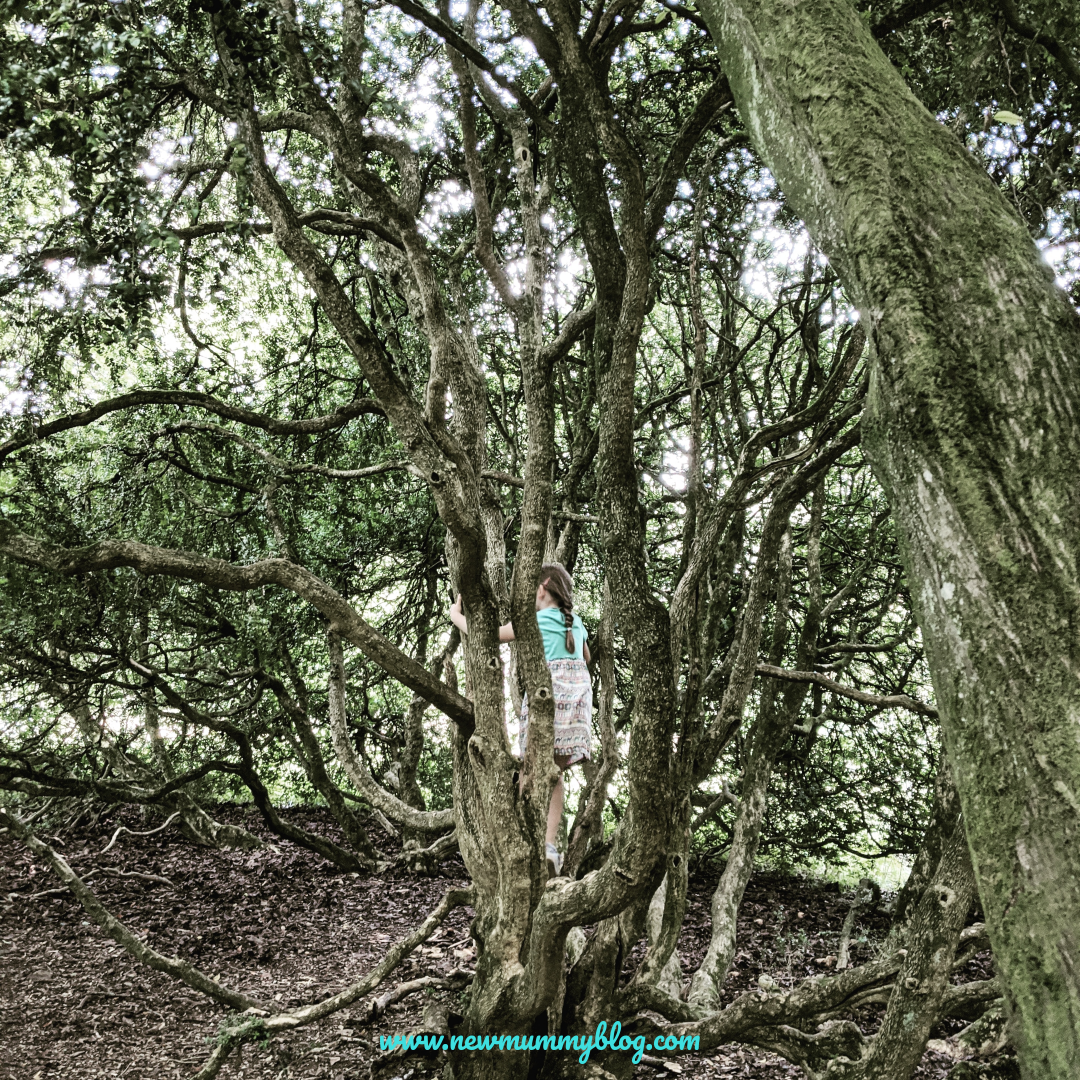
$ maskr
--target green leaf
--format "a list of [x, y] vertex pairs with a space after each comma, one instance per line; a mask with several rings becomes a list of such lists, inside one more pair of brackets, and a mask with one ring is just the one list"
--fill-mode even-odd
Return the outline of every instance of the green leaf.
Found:
[[1017, 126], [1023, 122], [1023, 118], [1015, 113], [1007, 110], [1001, 110], [993, 114], [993, 119], [1001, 123]]

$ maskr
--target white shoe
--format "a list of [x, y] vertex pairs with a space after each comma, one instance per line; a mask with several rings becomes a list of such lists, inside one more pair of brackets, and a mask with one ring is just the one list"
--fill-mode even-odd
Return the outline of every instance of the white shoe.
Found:
[[554, 870], [553, 876], [560, 876], [563, 860], [563, 854], [557, 850], [556, 846], [552, 843], [546, 843], [546, 856], [547, 862], [551, 864]]

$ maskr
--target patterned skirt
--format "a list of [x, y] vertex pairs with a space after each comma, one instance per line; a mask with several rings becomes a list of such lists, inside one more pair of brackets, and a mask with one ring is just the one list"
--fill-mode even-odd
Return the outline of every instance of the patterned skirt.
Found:
[[[584, 659], [568, 659], [549, 660], [548, 665], [550, 671], [555, 704], [554, 733], [554, 752], [556, 756], [569, 758], [570, 764], [591, 758], [592, 684]], [[522, 703], [520, 738], [520, 747], [523, 755], [527, 744], [528, 728], [528, 700], [526, 694]]]

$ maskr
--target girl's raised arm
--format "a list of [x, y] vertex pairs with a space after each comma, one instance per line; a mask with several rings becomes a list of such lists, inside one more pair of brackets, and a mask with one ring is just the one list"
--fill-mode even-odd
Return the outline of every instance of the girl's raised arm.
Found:
[[[459, 593], [449, 610], [449, 617], [462, 634], [467, 634], [467, 621], [461, 609], [461, 596]], [[515, 634], [511, 623], [507, 623], [500, 626], [499, 631], [499, 642], [507, 642], [515, 640]]]

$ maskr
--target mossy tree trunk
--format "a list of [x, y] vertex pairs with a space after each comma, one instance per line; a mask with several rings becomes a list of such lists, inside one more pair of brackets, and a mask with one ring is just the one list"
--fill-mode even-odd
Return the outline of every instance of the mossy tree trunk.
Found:
[[1080, 384], [1076, 377], [1080, 323], [1015, 213], [961, 144], [919, 103], [875, 43], [859, 15], [843, 0], [702, 0], [701, 6], [751, 137], [859, 308], [874, 352], [865, 439], [901, 527], [912, 594], [920, 621], [997, 963], [1015, 1011], [1025, 1076], [1073, 1078], [1080, 1055], [1080, 746], [1075, 733], [1080, 711], [1080, 600], [1075, 533], [1080, 514]]

